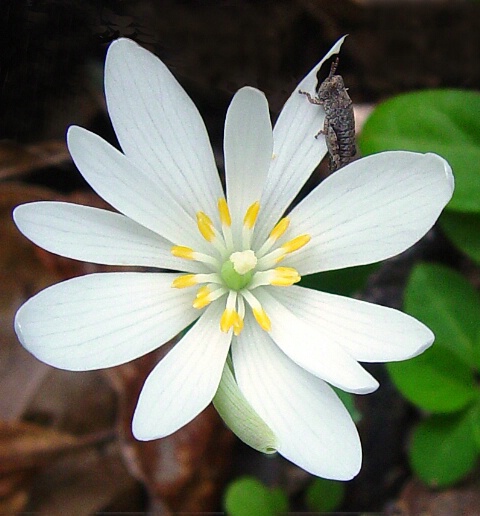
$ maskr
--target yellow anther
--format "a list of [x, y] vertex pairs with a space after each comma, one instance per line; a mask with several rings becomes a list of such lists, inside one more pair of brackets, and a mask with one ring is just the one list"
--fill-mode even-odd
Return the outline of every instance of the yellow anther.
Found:
[[296, 269], [289, 267], [278, 267], [274, 269], [274, 275], [270, 282], [271, 285], [276, 286], [290, 286], [300, 281], [301, 277], [298, 273]]
[[220, 218], [222, 225], [230, 227], [231, 225], [231, 217], [227, 202], [224, 198], [220, 198], [218, 202], [218, 207]]
[[197, 225], [199, 230], [202, 235], [208, 242], [212, 242], [215, 237], [215, 233], [213, 224], [210, 218], [205, 213], [201, 211], [197, 213]]
[[291, 253], [298, 250], [307, 244], [311, 239], [310, 235], [306, 234], [295, 237], [294, 239], [293, 239], [283, 244], [281, 247], [285, 252], [286, 253]]
[[234, 325], [239, 323], [237, 323], [237, 317], [238, 315], [235, 310], [227, 308], [226, 308], [222, 314], [220, 321], [220, 328], [222, 332], [228, 332], [232, 326], [236, 326]]
[[207, 286], [202, 286], [198, 291], [195, 299], [193, 303], [193, 307], [199, 309], [204, 307], [208, 305], [212, 301], [211, 296], [211, 291], [209, 287]]
[[263, 330], [268, 331], [270, 331], [271, 327], [271, 322], [268, 316], [264, 310], [262, 310], [264, 309], [260, 307], [258, 308], [253, 308], [252, 311], [255, 318], [257, 322]]
[[254, 226], [257, 219], [260, 207], [260, 205], [259, 201], [255, 201], [247, 210], [244, 219], [243, 223], [248, 229], [252, 229]]
[[171, 248], [171, 252], [173, 256], [185, 259], [192, 260], [194, 259], [194, 250], [188, 247], [184, 246], [174, 246]]
[[289, 226], [290, 222], [289, 218], [288, 217], [284, 217], [278, 222], [271, 232], [269, 236], [272, 239], [276, 241], [277, 240], [283, 235]]
[[239, 335], [243, 329], [244, 325], [244, 321], [242, 317], [236, 311], [235, 313], [236, 315], [235, 320], [233, 326], [233, 331], [235, 336]]
[[197, 284], [196, 278], [196, 274], [188, 274], [177, 277], [172, 283], [172, 287], [182, 289], [180, 288], [185, 288], [193, 286]]

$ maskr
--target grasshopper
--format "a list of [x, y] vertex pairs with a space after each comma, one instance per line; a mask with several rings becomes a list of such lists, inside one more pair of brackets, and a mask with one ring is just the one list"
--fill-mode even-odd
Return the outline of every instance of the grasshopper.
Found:
[[355, 137], [355, 124], [352, 100], [350, 98], [345, 87], [343, 79], [341, 75], [335, 75], [339, 60], [337, 56], [331, 67], [328, 77], [321, 84], [317, 85], [315, 97], [304, 91], [299, 91], [299, 93], [306, 95], [310, 103], [323, 106], [325, 113], [324, 127], [315, 135], [315, 139], [321, 134], [325, 135], [327, 147], [329, 155], [329, 167], [332, 172], [337, 170], [351, 161], [356, 152]]

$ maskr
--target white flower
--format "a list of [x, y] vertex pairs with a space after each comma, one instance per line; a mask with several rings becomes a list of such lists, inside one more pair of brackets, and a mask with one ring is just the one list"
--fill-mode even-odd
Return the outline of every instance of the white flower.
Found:
[[[123, 154], [94, 134], [76, 126], [68, 130], [68, 146], [75, 164], [95, 191], [120, 213], [60, 202], [39, 202], [19, 206], [13, 215], [20, 230], [38, 246], [67, 257], [101, 264], [142, 266], [173, 271], [108, 273], [86, 275], [49, 287], [26, 302], [16, 314], [16, 331], [23, 345], [40, 360], [60, 368], [78, 370], [105, 368], [128, 362], [166, 343], [190, 324], [195, 324], [147, 377], [133, 420], [134, 435], [142, 441], [170, 435], [197, 415], [213, 400], [229, 353], [236, 380], [246, 400], [274, 433], [279, 453], [311, 473], [328, 478], [351, 479], [361, 465], [361, 447], [355, 424], [328, 383], [352, 393], [368, 393], [379, 387], [377, 382], [358, 362], [402, 360], [419, 354], [433, 342], [434, 336], [423, 324], [396, 310], [295, 286], [301, 275], [384, 260], [407, 249], [429, 230], [452, 195], [453, 179], [449, 165], [437, 155], [406, 152], [386, 152], [353, 162], [325, 180], [284, 218], [285, 211], [326, 152], [325, 139], [313, 137], [323, 125], [323, 109], [310, 103], [297, 90], [314, 91], [319, 63], [291, 94], [272, 132], [267, 102], [261, 91], [244, 87], [234, 96], [226, 117], [224, 146], [227, 195], [225, 199], [204, 124], [193, 103], [167, 69], [155, 56], [127, 39], [119, 39], [110, 46], [106, 62], [105, 84], [108, 109]], [[342, 38], [322, 62], [340, 49]]]

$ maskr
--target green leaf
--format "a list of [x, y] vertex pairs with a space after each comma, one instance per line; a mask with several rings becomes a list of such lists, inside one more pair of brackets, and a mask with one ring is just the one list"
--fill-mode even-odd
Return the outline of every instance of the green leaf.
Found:
[[476, 262], [480, 264], [480, 214], [472, 213], [444, 212], [440, 218], [440, 223], [443, 230], [446, 235], [456, 247]]
[[388, 363], [387, 368], [392, 380], [403, 396], [416, 405], [425, 410], [438, 413], [446, 413], [460, 410], [468, 405], [476, 397], [474, 375], [472, 369], [448, 350], [434, 343], [433, 346], [417, 357], [406, 361]]
[[249, 516], [253, 515], [260, 516], [274, 516], [280, 513], [288, 511], [288, 500], [287, 496], [281, 489], [277, 488], [269, 489], [257, 479], [253, 477], [242, 477], [232, 482], [227, 488], [225, 495], [224, 505], [227, 512], [230, 516]]
[[478, 454], [478, 450], [472, 429], [471, 416], [468, 410], [459, 414], [444, 416], [432, 416], [418, 425], [414, 432], [410, 452], [410, 461], [413, 469], [422, 481], [434, 487], [442, 487], [453, 483], [464, 477], [475, 465]]
[[320, 478], [316, 478], [308, 487], [306, 493], [306, 502], [308, 510], [318, 512], [330, 512], [338, 509], [344, 498], [345, 488], [343, 483]]
[[403, 94], [388, 100], [377, 107], [366, 121], [358, 141], [362, 154], [366, 155], [387, 150], [408, 150], [422, 152], [434, 152], [445, 158], [450, 164], [455, 175], [456, 189], [447, 209], [465, 212], [480, 212], [480, 115], [480, 93], [466, 90], [440, 89]]
[[405, 291], [405, 307], [406, 311], [424, 323], [434, 332], [436, 339], [433, 345], [447, 349], [461, 361], [470, 366], [479, 366], [480, 362], [476, 348], [480, 329], [480, 297], [470, 284], [458, 273], [442, 265], [420, 264], [414, 268]]
[[351, 295], [364, 287], [368, 278], [379, 266], [379, 264], [371, 264], [367, 265], [317, 273], [302, 277], [302, 279], [299, 285], [316, 290], [343, 295]]
[[477, 402], [470, 410], [471, 419], [473, 431], [474, 438], [477, 446], [478, 451], [480, 452], [480, 396], [477, 401]]
[[436, 339], [433, 345], [422, 354], [410, 360], [388, 364], [387, 368], [392, 380], [403, 395], [410, 401], [425, 410], [438, 413], [446, 413], [460, 410], [468, 405], [478, 396], [475, 384], [475, 340], [480, 331], [480, 301], [478, 295], [464, 278], [452, 270], [440, 265], [420, 264], [414, 268], [407, 285], [405, 293], [405, 310], [426, 324], [434, 331]]

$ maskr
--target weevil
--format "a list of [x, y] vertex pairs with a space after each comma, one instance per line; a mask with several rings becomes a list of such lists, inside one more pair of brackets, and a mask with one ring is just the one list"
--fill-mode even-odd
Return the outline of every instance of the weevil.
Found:
[[325, 112], [324, 127], [315, 135], [315, 139], [321, 134], [325, 135], [327, 147], [329, 155], [329, 167], [331, 171], [335, 171], [347, 164], [351, 161], [356, 152], [355, 137], [355, 124], [353, 106], [352, 102], [345, 87], [342, 76], [335, 73], [337, 69], [339, 60], [338, 57], [333, 61], [328, 77], [321, 83], [317, 85], [315, 97], [305, 91], [300, 91], [300, 93], [306, 95], [310, 103], [322, 106]]

